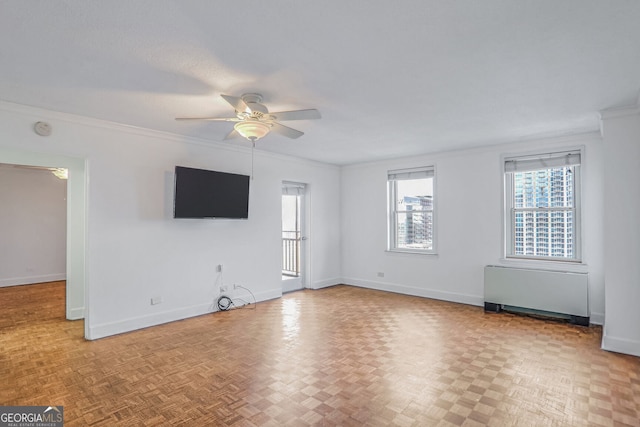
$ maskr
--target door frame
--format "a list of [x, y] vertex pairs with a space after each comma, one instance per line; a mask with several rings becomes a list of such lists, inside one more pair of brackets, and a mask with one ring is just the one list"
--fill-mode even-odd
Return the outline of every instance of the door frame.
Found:
[[[282, 196], [287, 195], [287, 189], [297, 192], [290, 194], [300, 197], [299, 203], [300, 231], [299, 268], [300, 270], [298, 278], [286, 279], [283, 278], [283, 292], [289, 292], [309, 288], [309, 246], [308, 242], [309, 236], [309, 197], [308, 184], [300, 182], [290, 181], [282, 181]], [[295, 282], [288, 287], [284, 283], [290, 280]]]
[[41, 153], [9, 149], [0, 147], [0, 162], [4, 163], [29, 166], [54, 167], [61, 167], [69, 170], [69, 177], [67, 183], [67, 222], [66, 285], [66, 319], [71, 320], [84, 319], [85, 338], [91, 340], [88, 310], [89, 300], [87, 281], [86, 260], [87, 189], [86, 166], [86, 160], [82, 159], [53, 154]]

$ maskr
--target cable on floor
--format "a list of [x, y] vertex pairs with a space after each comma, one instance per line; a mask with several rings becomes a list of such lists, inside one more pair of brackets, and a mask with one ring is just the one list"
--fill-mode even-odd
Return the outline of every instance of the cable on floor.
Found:
[[241, 298], [236, 298], [232, 299], [231, 297], [224, 295], [220, 296], [217, 301], [217, 306], [219, 311], [228, 311], [232, 309], [238, 309], [247, 307], [253, 305], [252, 309], [256, 310], [257, 301], [254, 295], [251, 290], [243, 286], [234, 284], [234, 289], [243, 289], [249, 293], [253, 299], [253, 303], [252, 303]]
[[231, 309], [234, 305], [232, 299], [227, 296], [222, 295], [218, 298], [217, 302], [217, 306], [220, 311], [227, 311]]

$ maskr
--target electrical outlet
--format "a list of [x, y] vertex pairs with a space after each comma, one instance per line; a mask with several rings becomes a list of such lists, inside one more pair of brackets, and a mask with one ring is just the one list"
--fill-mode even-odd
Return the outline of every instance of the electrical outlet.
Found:
[[220, 287], [220, 291], [221, 293], [229, 291], [228, 290], [228, 286], [226, 285], [221, 285]]
[[377, 275], [377, 277], [383, 278], [385, 274], [383, 273], [385, 272], [378, 272]]
[[162, 302], [162, 298], [159, 296], [155, 297], [152, 297], [151, 300], [151, 305], [156, 305], [161, 303]]

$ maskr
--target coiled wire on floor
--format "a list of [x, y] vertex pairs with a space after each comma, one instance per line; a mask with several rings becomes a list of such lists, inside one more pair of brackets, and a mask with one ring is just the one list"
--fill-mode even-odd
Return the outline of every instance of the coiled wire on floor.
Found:
[[235, 298], [235, 300], [243, 304], [239, 305], [230, 297], [226, 295], [222, 295], [218, 298], [217, 302], [217, 306], [219, 311], [228, 311], [232, 309], [244, 308], [245, 307], [253, 304], [253, 309], [257, 308], [256, 307], [256, 299], [253, 293], [247, 288], [243, 286], [234, 284], [234, 289], [243, 289], [247, 291], [251, 296], [253, 300], [253, 303], [244, 300], [240, 298]]

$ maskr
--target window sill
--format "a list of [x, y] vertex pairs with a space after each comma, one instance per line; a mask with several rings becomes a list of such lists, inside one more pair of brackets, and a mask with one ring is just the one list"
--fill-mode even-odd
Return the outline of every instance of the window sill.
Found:
[[544, 270], [583, 273], [588, 273], [588, 265], [580, 261], [560, 261], [541, 259], [543, 260], [526, 258], [500, 258], [500, 265], [519, 268], [526, 268]]
[[439, 253], [432, 251], [412, 250], [408, 249], [388, 249], [384, 251], [391, 254], [410, 255], [416, 255], [437, 256], [438, 254]]

